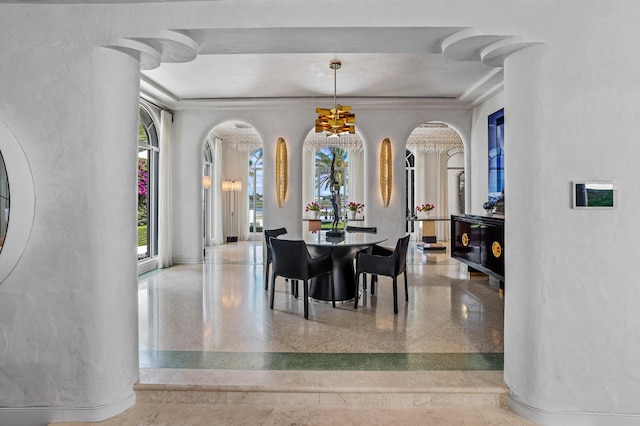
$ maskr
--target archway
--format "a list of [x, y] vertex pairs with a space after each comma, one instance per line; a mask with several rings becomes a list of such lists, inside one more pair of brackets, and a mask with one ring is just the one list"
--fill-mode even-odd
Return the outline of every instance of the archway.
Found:
[[[464, 146], [461, 138], [457, 131], [444, 122], [432, 121], [421, 125], [412, 131], [407, 142], [407, 162], [412, 162], [411, 166], [407, 166], [406, 192], [413, 197], [407, 197], [407, 212], [410, 217], [415, 217], [420, 205], [429, 204], [433, 206], [433, 212], [436, 216], [445, 217], [460, 213], [461, 203], [458, 194], [460, 186], [460, 174], [464, 172]], [[439, 241], [448, 241], [450, 230], [446, 221], [434, 222], [435, 227], [434, 231]]]
[[219, 144], [220, 154], [214, 157], [214, 168], [220, 168], [220, 185], [222, 191], [217, 212], [222, 216], [222, 231], [225, 242], [234, 242], [239, 240], [260, 239], [262, 230], [262, 141], [256, 130], [249, 124], [242, 120], [224, 122], [218, 125], [211, 131], [209, 138]]

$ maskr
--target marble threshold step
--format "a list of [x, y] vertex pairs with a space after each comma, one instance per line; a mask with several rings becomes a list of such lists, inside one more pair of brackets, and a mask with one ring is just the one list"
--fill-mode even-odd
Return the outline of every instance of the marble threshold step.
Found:
[[140, 381], [134, 386], [138, 403], [228, 404], [275, 405], [316, 405], [353, 407], [402, 408], [451, 408], [455, 407], [476, 408], [497, 408], [507, 406], [508, 387], [504, 384], [502, 371], [306, 371], [177, 369], [142, 369]]

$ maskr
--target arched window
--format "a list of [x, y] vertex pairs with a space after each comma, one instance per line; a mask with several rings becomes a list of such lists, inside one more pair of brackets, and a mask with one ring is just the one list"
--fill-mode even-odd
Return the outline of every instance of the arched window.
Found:
[[263, 191], [262, 187], [263, 175], [263, 155], [262, 147], [250, 153], [249, 158], [249, 177], [248, 181], [249, 211], [249, 226], [250, 232], [254, 232], [261, 233], [263, 230]]
[[4, 161], [2, 154], [0, 154], [0, 253], [2, 249], [6, 235], [8, 226], [10, 201], [9, 194], [9, 187], [8, 178]]
[[339, 216], [344, 216], [349, 194], [347, 190], [348, 186], [348, 152], [342, 148], [334, 147], [324, 147], [315, 152], [315, 198], [321, 208], [321, 215], [329, 217], [333, 217], [333, 209], [331, 201], [331, 167], [334, 154], [336, 158], [336, 163], [334, 169], [334, 173], [339, 191], [337, 191], [338, 200]]
[[138, 261], [157, 256], [158, 226], [158, 186], [159, 152], [158, 138], [155, 124], [150, 114], [144, 107], [140, 105], [139, 115], [138, 158]]
[[[413, 153], [406, 149], [405, 162], [405, 170], [406, 212], [406, 217], [409, 217], [413, 215], [413, 210], [416, 203], [415, 196], [416, 198], [415, 189], [415, 157]], [[414, 232], [414, 222], [407, 222], [407, 232]]]

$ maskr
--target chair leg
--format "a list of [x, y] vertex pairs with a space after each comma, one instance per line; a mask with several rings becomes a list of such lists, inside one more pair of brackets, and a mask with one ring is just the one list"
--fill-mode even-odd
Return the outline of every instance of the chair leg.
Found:
[[269, 282], [269, 276], [270, 264], [271, 263], [267, 262], [265, 268], [265, 275], [264, 286], [264, 290], [266, 291], [268, 290]]
[[308, 292], [309, 284], [308, 280], [304, 280], [304, 286], [303, 290], [304, 300], [304, 319], [308, 319], [309, 314], [308, 297]]
[[377, 277], [376, 275], [372, 275], [371, 278], [370, 291], [370, 295], [373, 296], [375, 295], [375, 288], [377, 281]]
[[405, 290], [405, 298], [408, 303], [409, 300], [408, 295], [408, 291], [407, 276], [406, 271], [402, 274], [404, 274]]
[[270, 303], [270, 308], [273, 309], [274, 305], [275, 284], [275, 274], [272, 274], [271, 284]]
[[397, 292], [397, 277], [394, 276], [393, 279], [393, 289], [394, 309], [394, 314], [398, 314]]
[[[329, 274], [330, 279], [331, 291], [332, 305], [334, 309], [336, 307], [335, 300], [335, 289], [333, 277], [333, 274]], [[357, 298], [357, 295], [356, 296]]]
[[367, 277], [366, 273], [364, 274], [363, 275], [363, 291], [366, 291], [367, 289]]
[[358, 272], [356, 272], [355, 281], [355, 296], [354, 309], [357, 309], [358, 305], [358, 301], [359, 285], [359, 281], [360, 273]]

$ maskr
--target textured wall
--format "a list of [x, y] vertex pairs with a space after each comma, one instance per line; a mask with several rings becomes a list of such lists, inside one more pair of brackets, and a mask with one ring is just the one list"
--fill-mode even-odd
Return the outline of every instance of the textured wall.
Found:
[[[40, 413], [45, 421], [76, 409], [91, 408], [87, 415], [99, 417], [121, 411], [136, 400], [132, 388], [138, 376], [137, 355], [136, 229], [129, 212], [135, 212], [137, 110], [139, 81], [137, 60], [112, 50], [95, 48], [91, 39], [78, 36], [91, 19], [74, 26], [80, 17], [35, 14], [32, 8], [27, 14], [0, 13], [1, 25], [13, 36], [4, 38], [1, 46], [0, 115], [15, 135], [30, 165], [35, 193], [35, 207], [31, 233], [22, 258], [0, 287], [0, 407], [41, 407]], [[16, 204], [11, 217], [22, 215]], [[41, 31], [20, 31], [28, 26]]]
[[[0, 40], [0, 117], [15, 135], [31, 165], [36, 203], [31, 236], [21, 260], [0, 287], [0, 407], [49, 407], [73, 414], [73, 408], [88, 408], [93, 414], [108, 405], [123, 410], [136, 375], [135, 236], [133, 221], [135, 202], [134, 150], [137, 97], [137, 61], [125, 55], [102, 52], [99, 47], [125, 36], [154, 36], [166, 28], [346, 26], [358, 25], [469, 26], [489, 33], [519, 35], [546, 45], [514, 53], [506, 62], [504, 99], [506, 126], [507, 173], [505, 378], [512, 391], [512, 401], [530, 417], [540, 416], [549, 425], [580, 420], [630, 421], [639, 411], [640, 378], [637, 301], [640, 295], [633, 251], [640, 200], [637, 194], [640, 121], [636, 93], [640, 93], [640, 62], [632, 47], [639, 36], [640, 4], [623, 0], [603, 2], [424, 0], [405, 1], [402, 8], [390, 8], [388, 2], [359, 0], [339, 5], [344, 12], [327, 23], [325, 15], [311, 15], [305, 2], [201, 2], [170, 4], [67, 6], [0, 4], [0, 26], [6, 36]], [[398, 112], [391, 128], [386, 111], [356, 112], [366, 140], [365, 162], [375, 164], [380, 140], [390, 137], [396, 154], [414, 126], [437, 116], [410, 109]], [[188, 130], [186, 120], [176, 123], [176, 144], [186, 145], [176, 156], [175, 171], [180, 173], [177, 198], [191, 208], [199, 197], [199, 166], [194, 168], [204, 136], [218, 122]], [[570, 181], [587, 179], [615, 180], [619, 188], [619, 207], [608, 211], [579, 211], [570, 209]], [[307, 130], [287, 123], [288, 135], [269, 114], [233, 114], [256, 127], [268, 144], [279, 138], [301, 142]], [[200, 245], [193, 213], [181, 209], [176, 216], [178, 255], [195, 259]], [[396, 184], [390, 209], [377, 209], [368, 218], [384, 225], [382, 233], [399, 233], [402, 225], [400, 186]], [[285, 220], [300, 224], [302, 200], [294, 185], [286, 204], [297, 207], [282, 217], [267, 216], [267, 224]], [[464, 142], [472, 144], [469, 113], [446, 113], [462, 130]], [[380, 201], [377, 190], [368, 188], [365, 202], [369, 207]], [[377, 184], [377, 171], [365, 166], [366, 181]], [[396, 155], [394, 174], [403, 166]], [[78, 414], [84, 420], [92, 414]]]

